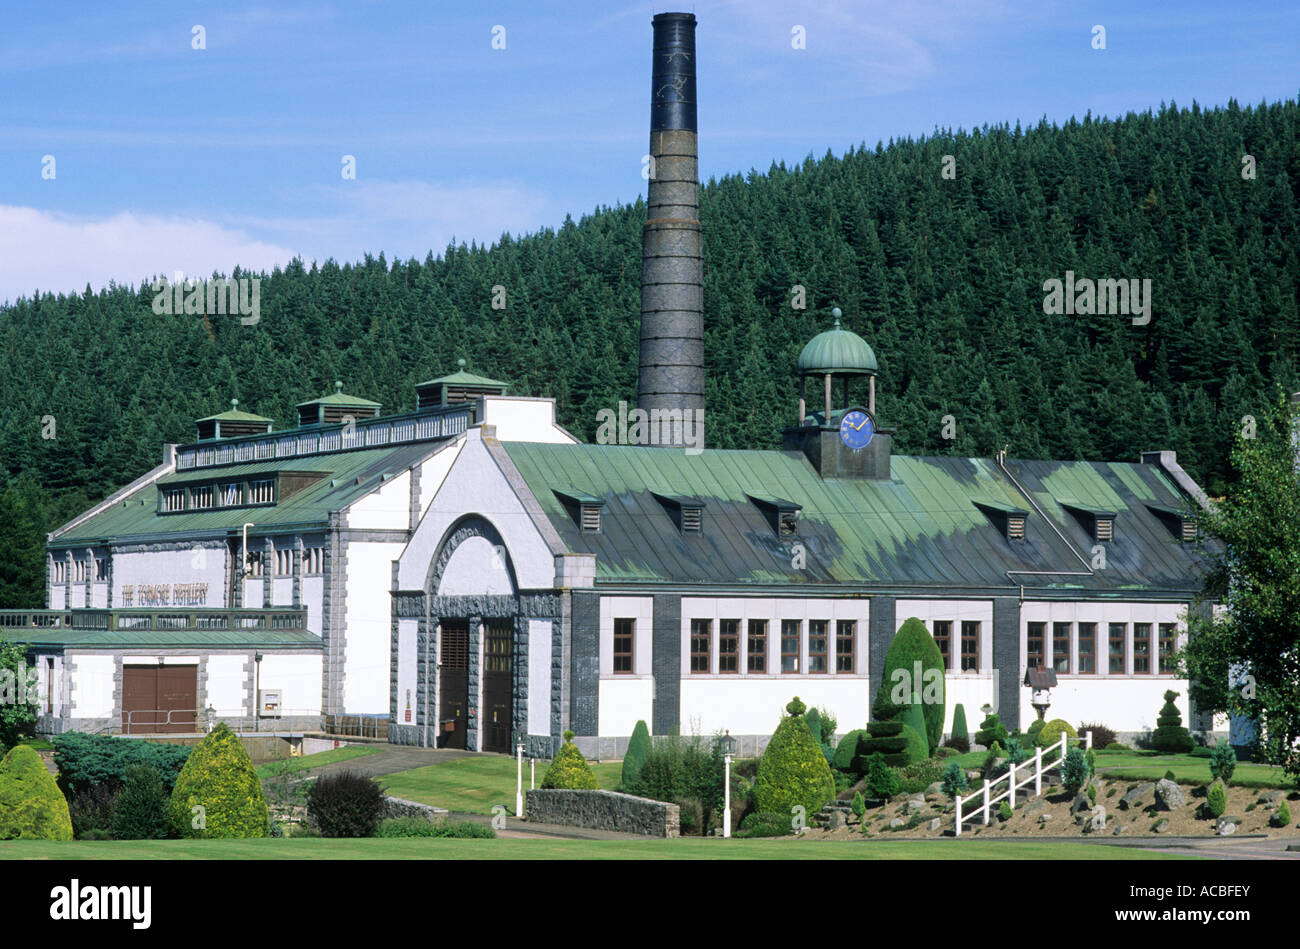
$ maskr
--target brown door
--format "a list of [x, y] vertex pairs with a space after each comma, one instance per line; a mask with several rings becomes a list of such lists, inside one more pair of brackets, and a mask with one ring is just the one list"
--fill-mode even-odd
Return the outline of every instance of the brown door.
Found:
[[192, 733], [196, 730], [197, 686], [197, 665], [161, 666], [123, 665], [122, 718], [123, 731], [128, 734]]
[[468, 699], [468, 620], [440, 620], [439, 637], [440, 666], [439, 673], [440, 706], [436, 747], [465, 749], [467, 745]]
[[484, 705], [482, 717], [483, 737], [483, 750], [509, 753], [512, 730], [513, 698], [513, 620], [487, 620], [485, 631]]

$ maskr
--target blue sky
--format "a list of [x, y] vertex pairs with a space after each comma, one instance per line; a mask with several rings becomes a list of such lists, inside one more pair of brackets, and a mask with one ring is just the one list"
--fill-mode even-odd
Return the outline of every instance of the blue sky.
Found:
[[[0, 10], [0, 302], [40, 290], [73, 291], [109, 283], [136, 284], [155, 273], [204, 275], [241, 265], [268, 268], [291, 258], [355, 260], [368, 253], [421, 258], [455, 239], [493, 242], [505, 230], [517, 235], [644, 194], [641, 163], [648, 139], [651, 15], [682, 8], [698, 16], [701, 176], [722, 176], [933, 130], [1141, 111], [1166, 101], [1211, 106], [1295, 97], [1300, 88], [1300, 4], [940, 1], [701, 2], [675, 6], [612, 2], [260, 2], [160, 2], [8, 4]], [[356, 180], [340, 176], [343, 155], [355, 155]], [[1106, 50], [1092, 49], [1093, 26], [1106, 29]], [[193, 50], [193, 26], [204, 26], [206, 49]], [[792, 48], [793, 27], [804, 27], [806, 49]], [[492, 49], [495, 26], [505, 27], [505, 49]], [[54, 178], [41, 177], [46, 155], [54, 157]]]

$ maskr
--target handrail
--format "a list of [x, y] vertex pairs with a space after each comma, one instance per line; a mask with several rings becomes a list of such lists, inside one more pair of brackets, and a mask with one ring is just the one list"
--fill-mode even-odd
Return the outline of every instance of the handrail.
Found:
[[252, 630], [296, 631], [306, 629], [307, 613], [303, 608], [145, 607], [75, 608], [64, 610], [0, 610], [0, 635], [7, 630], [33, 630], [72, 629], [98, 631], [149, 631]]
[[[245, 709], [232, 710], [186, 709], [134, 709], [125, 711], [124, 735], [155, 733], [144, 731], [133, 732], [133, 728], [138, 726], [143, 728], [176, 725], [194, 725], [194, 735], [211, 731], [217, 722], [224, 722], [235, 733], [248, 733], [268, 730], [265, 725], [284, 719], [303, 718], [321, 718], [320, 709], [279, 709], [275, 715], [249, 715]], [[136, 721], [136, 715], [156, 717], [164, 713], [166, 717], [164, 721]], [[118, 727], [119, 723], [111, 723], [108, 728]], [[192, 721], [183, 721], [187, 715]]]
[[[1045, 749], [1041, 747], [1035, 748], [1033, 773], [1020, 781], [1016, 780], [1017, 763], [1011, 760], [1008, 772], [991, 781], [985, 777], [982, 788], [965, 797], [955, 796], [955, 836], [960, 836], [963, 823], [963, 805], [981, 796], [982, 804], [971, 813], [971, 818], [982, 812], [982, 822], [985, 827], [990, 823], [991, 806], [1008, 798], [1011, 809], [1015, 808], [1015, 795], [1017, 790], [1033, 781], [1034, 785], [1034, 796], [1042, 794], [1042, 777], [1047, 771], [1060, 766], [1064, 762], [1070, 741], [1082, 741], [1086, 750], [1092, 749], [1092, 731], [1087, 731], [1083, 738], [1072, 738], [1063, 731], [1059, 742]], [[1008, 786], [1006, 790], [992, 796], [992, 788], [1005, 780]], [[1044, 754], [1058, 752], [1058, 757], [1044, 765]]]

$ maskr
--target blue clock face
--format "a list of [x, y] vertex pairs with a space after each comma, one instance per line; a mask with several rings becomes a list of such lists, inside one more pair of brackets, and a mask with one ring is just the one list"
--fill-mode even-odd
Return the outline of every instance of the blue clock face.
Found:
[[874, 434], [874, 424], [870, 416], [860, 410], [855, 409], [846, 413], [842, 419], [839, 431], [842, 442], [849, 448], [855, 451], [865, 448], [870, 442]]

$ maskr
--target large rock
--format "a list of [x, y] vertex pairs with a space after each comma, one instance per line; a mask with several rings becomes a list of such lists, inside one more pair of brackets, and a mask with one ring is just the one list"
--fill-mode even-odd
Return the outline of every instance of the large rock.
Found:
[[1042, 812], [1046, 807], [1046, 802], [1043, 798], [1039, 797], [1025, 804], [1022, 809], [1027, 817], [1032, 817]]
[[1093, 804], [1085, 793], [1077, 793], [1070, 806], [1070, 813], [1073, 815], [1078, 815], [1083, 812], [1091, 810]]
[[1225, 836], [1232, 835], [1237, 829], [1240, 822], [1239, 818], [1225, 815], [1219, 817], [1216, 821], [1216, 834], [1220, 836]]
[[1157, 809], [1170, 811], [1186, 806], [1186, 800], [1181, 787], [1176, 782], [1163, 778], [1156, 783], [1154, 791]]
[[1131, 789], [1121, 797], [1118, 803], [1121, 810], [1127, 810], [1137, 805], [1149, 795], [1153, 793], [1156, 787], [1156, 782], [1147, 782], [1138, 785]]
[[923, 797], [912, 797], [904, 804], [903, 812], [909, 816], [923, 810], [928, 806]]
[[1286, 797], [1286, 792], [1282, 790], [1273, 790], [1263, 794], [1258, 798], [1258, 803], [1261, 804], [1276, 806]]
[[924, 793], [927, 798], [931, 795], [938, 795], [942, 793], [943, 789], [942, 782], [936, 781], [928, 785]]
[[939, 830], [942, 826], [942, 822], [940, 818], [936, 817], [929, 821], [927, 825], [927, 830], [931, 832]]
[[1124, 834], [1127, 829], [1126, 825], [1122, 824], [1117, 824], [1115, 828], [1112, 833], [1114, 836], [1118, 836]]
[[889, 821], [889, 828], [892, 830], [896, 830], [906, 826], [906, 822], [900, 818], [896, 817]]
[[1105, 830], [1107, 817], [1105, 808], [1099, 804], [1089, 817], [1084, 827], [1084, 833], [1097, 833]]
[[841, 809], [835, 809], [830, 814], [828, 820], [827, 825], [830, 830], [836, 830], [841, 829], [847, 826], [846, 814]]
[[1171, 825], [1168, 819], [1163, 818], [1158, 820], [1153, 827], [1153, 831], [1158, 834], [1167, 832]]

